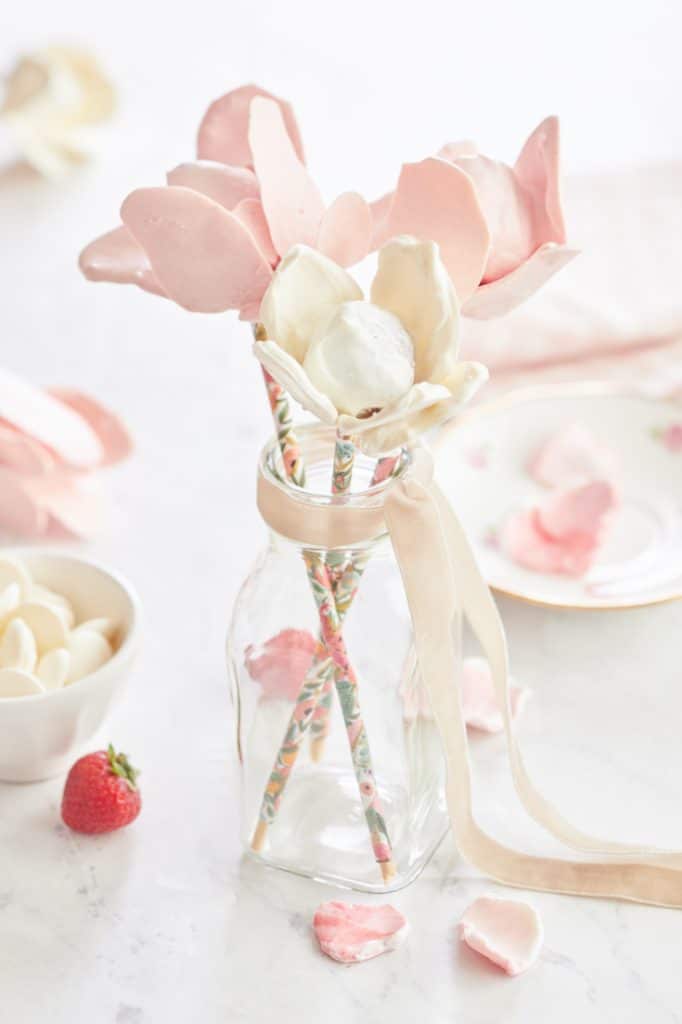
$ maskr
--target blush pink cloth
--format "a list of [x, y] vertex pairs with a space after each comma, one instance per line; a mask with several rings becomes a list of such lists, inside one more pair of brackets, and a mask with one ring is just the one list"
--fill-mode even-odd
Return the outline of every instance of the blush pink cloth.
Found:
[[290, 628], [281, 631], [259, 648], [248, 647], [245, 654], [245, 665], [251, 677], [262, 686], [262, 697], [271, 698], [281, 698], [292, 702], [298, 697], [303, 681], [312, 663], [317, 642], [308, 631]]
[[8, 371], [0, 369], [0, 532], [23, 538], [90, 536], [100, 528], [104, 511], [103, 500], [92, 484], [95, 470], [118, 463], [132, 452], [132, 441], [125, 427], [115, 414], [90, 397], [74, 390], [60, 389], [44, 391]]
[[330, 901], [319, 906], [313, 918], [313, 927], [322, 952], [333, 959], [345, 963], [354, 963], [364, 961], [396, 948], [406, 937], [408, 926], [405, 917], [391, 905], [356, 905], [338, 901]]
[[488, 896], [477, 899], [465, 911], [459, 923], [460, 937], [468, 946], [500, 967], [510, 976], [519, 975], [535, 963], [543, 945], [543, 926], [537, 911], [529, 904], [522, 901]]
[[564, 188], [564, 204], [572, 242], [581, 250], [580, 256], [521, 308], [493, 323], [464, 319], [462, 326], [463, 356], [483, 362], [491, 370], [491, 381], [481, 390], [480, 401], [528, 384], [553, 386], [571, 380], [602, 381], [645, 389], [648, 393], [682, 397], [682, 291], [679, 285], [679, 239], [682, 232], [682, 164], [674, 163], [618, 170], [602, 175], [568, 178]]
[[499, 542], [502, 551], [521, 566], [536, 572], [577, 576], [583, 575], [592, 564], [611, 514], [617, 503], [617, 496], [612, 483], [602, 480], [592, 482], [567, 490], [553, 492], [538, 505], [513, 512], [502, 527]]

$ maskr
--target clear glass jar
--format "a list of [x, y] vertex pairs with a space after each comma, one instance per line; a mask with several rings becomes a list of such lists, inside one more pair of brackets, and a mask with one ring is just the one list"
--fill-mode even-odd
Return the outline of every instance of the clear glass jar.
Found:
[[[409, 883], [419, 875], [447, 831], [444, 757], [412, 653], [410, 619], [399, 570], [384, 526], [378, 536], [361, 544], [324, 551], [273, 533], [238, 595], [228, 636], [228, 659], [242, 777], [242, 832], [247, 849], [267, 864], [341, 886], [371, 892], [391, 891]], [[331, 666], [327, 669], [328, 707], [319, 701], [324, 689], [309, 703], [310, 725], [301, 738], [298, 725], [288, 735], [297, 744], [292, 766], [291, 741], [279, 766], [291, 772], [277, 802], [263, 800], [286, 732], [292, 727], [292, 713], [321, 628], [303, 555], [334, 567], [365, 566], [341, 627], [346, 649], [357, 679], [357, 706], [369, 747], [370, 777], [380, 804], [390, 847], [392, 871], [389, 875], [375, 857], [366, 811], [368, 783], [357, 776]], [[275, 439], [262, 453], [258, 471], [269, 483], [293, 492], [303, 505], [343, 504], [349, 516], [380, 508], [393, 478], [370, 487], [376, 462], [357, 454], [349, 493], [330, 495], [334, 433], [316, 425], [297, 431], [307, 471], [306, 489], [296, 488], [287, 479]], [[406, 449], [399, 464], [405, 466], [411, 457]]]

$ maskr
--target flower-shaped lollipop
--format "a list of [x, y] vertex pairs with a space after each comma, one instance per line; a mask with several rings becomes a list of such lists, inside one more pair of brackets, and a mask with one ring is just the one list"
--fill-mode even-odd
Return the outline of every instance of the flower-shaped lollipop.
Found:
[[261, 304], [260, 316], [269, 340], [256, 342], [253, 350], [262, 364], [291, 395], [324, 422], [337, 425], [340, 435], [352, 436], [367, 454], [379, 454], [400, 446], [453, 415], [488, 376], [481, 364], [458, 361], [459, 312], [456, 294], [435, 244], [401, 236], [384, 245], [379, 254], [378, 269], [371, 288], [371, 302], [367, 302], [353, 278], [333, 261], [306, 246], [295, 246], [279, 265]]
[[472, 141], [445, 145], [436, 157], [404, 165], [395, 191], [372, 204], [375, 244], [402, 232], [438, 241], [444, 261], [457, 289], [463, 315], [485, 319], [504, 315], [524, 301], [577, 254], [567, 246], [559, 183], [559, 121], [551, 116], [540, 124], [527, 140], [513, 168], [480, 154]]
[[22, 58], [7, 77], [0, 103], [0, 121], [8, 127], [19, 155], [45, 176], [56, 176], [66, 171], [70, 165], [82, 161], [88, 154], [82, 131], [88, 126], [109, 117], [115, 106], [114, 90], [91, 55], [83, 51], [62, 47], [51, 47], [40, 53]]

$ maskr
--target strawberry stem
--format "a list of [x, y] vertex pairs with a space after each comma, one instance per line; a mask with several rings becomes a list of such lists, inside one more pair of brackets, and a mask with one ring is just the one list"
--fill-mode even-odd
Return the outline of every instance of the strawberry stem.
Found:
[[111, 771], [117, 776], [125, 780], [132, 790], [137, 790], [136, 780], [140, 772], [133, 767], [124, 753], [116, 753], [112, 744], [109, 744], [107, 750], [108, 759]]

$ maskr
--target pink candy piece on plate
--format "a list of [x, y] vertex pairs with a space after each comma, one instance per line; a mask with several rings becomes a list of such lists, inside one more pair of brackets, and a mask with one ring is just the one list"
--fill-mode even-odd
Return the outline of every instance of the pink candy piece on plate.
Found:
[[408, 932], [408, 925], [404, 916], [391, 905], [378, 906], [349, 904], [341, 901], [330, 901], [319, 906], [314, 916], [313, 927], [321, 949], [330, 958], [343, 963], [355, 963], [367, 960], [394, 949], [401, 944]]
[[617, 463], [615, 453], [609, 448], [598, 441], [587, 427], [577, 421], [563, 428], [546, 440], [533, 455], [528, 464], [528, 472], [537, 482], [550, 487], [564, 487], [601, 479], [605, 480], [612, 479], [616, 475]]
[[459, 923], [460, 936], [467, 945], [500, 967], [510, 976], [515, 976], [527, 970], [537, 960], [543, 941], [543, 929], [541, 920], [536, 910], [529, 904], [522, 901], [489, 896], [476, 899], [464, 913]]
[[[497, 733], [503, 730], [504, 726], [502, 715], [497, 702], [490, 669], [487, 660], [479, 657], [464, 658], [462, 669], [462, 703], [464, 716], [467, 727], [490, 733]], [[510, 690], [511, 717], [515, 718], [520, 713], [530, 694], [529, 689], [511, 685]]]
[[245, 654], [245, 662], [247, 670], [253, 679], [261, 685], [263, 690], [263, 697], [295, 700], [312, 661], [316, 645], [316, 641], [308, 631], [290, 628], [281, 631], [259, 648], [248, 647]]
[[591, 566], [606, 527], [609, 515], [618, 503], [612, 484], [602, 480], [589, 483], [573, 489], [552, 494], [539, 506], [514, 512], [503, 526], [500, 535], [500, 548], [514, 561], [531, 571], [578, 576], [583, 575]]

